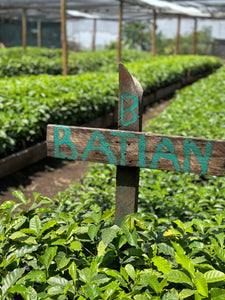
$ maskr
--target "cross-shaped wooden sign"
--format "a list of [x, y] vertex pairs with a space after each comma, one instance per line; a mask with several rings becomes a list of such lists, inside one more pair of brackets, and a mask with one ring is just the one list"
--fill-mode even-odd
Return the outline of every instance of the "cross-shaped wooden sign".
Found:
[[65, 159], [106, 163], [117, 165], [116, 192], [116, 205], [115, 220], [118, 225], [126, 215], [137, 211], [137, 206], [139, 179], [139, 168], [145, 168], [186, 172], [201, 174], [210, 174], [218, 176], [224, 176], [225, 170], [225, 141], [221, 140], [213, 140], [188, 137], [160, 135], [161, 134], [142, 133], [142, 89], [140, 83], [134, 78], [130, 74], [122, 64], [119, 64], [119, 94], [118, 117], [118, 130], [104, 129], [97, 129], [82, 127], [54, 125], [48, 125], [47, 132], [47, 150], [48, 156]]

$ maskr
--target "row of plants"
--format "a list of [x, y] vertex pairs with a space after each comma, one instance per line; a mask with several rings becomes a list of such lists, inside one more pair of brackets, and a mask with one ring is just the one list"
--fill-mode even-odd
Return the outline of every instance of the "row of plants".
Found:
[[[37, 48], [33, 47], [28, 47], [25, 53], [22, 47], [15, 47], [13, 48], [0, 49], [0, 77], [5, 77], [18, 76], [24, 74], [35, 75], [47, 73], [46, 74], [58, 75], [62, 74], [62, 50], [60, 49]], [[112, 51], [82, 52], [78, 53], [70, 51], [68, 53], [68, 74], [78, 74], [86, 72], [95, 71], [104, 66], [112, 64], [116, 65], [117, 57], [117, 50], [110, 50]], [[142, 59], [147, 59], [150, 57], [150, 53], [124, 49], [122, 52], [122, 58], [124, 62], [130, 62]]]
[[[113, 66], [109, 72], [92, 72], [69, 77], [51, 75], [25, 76], [6, 78], [0, 80], [0, 157], [3, 157], [45, 139], [46, 128], [48, 123], [52, 123], [68, 125], [80, 125], [112, 111], [118, 98], [118, 75]], [[220, 60], [214, 57], [184, 56], [161, 57], [150, 60], [133, 62], [126, 64], [130, 71], [142, 84], [145, 94], [149, 94], [161, 87], [177, 82], [190, 75], [200, 74], [204, 71], [212, 71], [222, 65]]]
[[[76, 183], [73, 187], [62, 193], [55, 199], [49, 199], [34, 193], [34, 200], [26, 199], [22, 193], [16, 190], [13, 194], [19, 200], [15, 202], [10, 200], [0, 206], [1, 219], [0, 224], [1, 241], [0, 246], [0, 271], [1, 299], [77, 299], [81, 300], [98, 299], [124, 300], [129, 299], [142, 300], [153, 299], [157, 300], [204, 299], [223, 300], [225, 295], [225, 277], [224, 222], [225, 218], [224, 209], [224, 188], [219, 180], [208, 178], [204, 181], [199, 180], [198, 176], [171, 174], [166, 172], [146, 171], [141, 173], [141, 179], [139, 212], [126, 217], [120, 226], [114, 224], [115, 168], [110, 166], [94, 165], [81, 186]], [[20, 206], [25, 205], [25, 210]]]
[[[126, 217], [120, 226], [114, 224], [114, 216], [116, 173], [115, 166], [97, 164], [92, 166], [81, 184], [76, 183], [52, 200], [34, 193], [34, 199], [26, 199], [20, 191], [16, 191], [12, 194], [17, 198], [17, 202], [10, 200], [0, 205], [0, 235], [1, 239], [0, 250], [0, 282], [2, 286], [1, 295], [2, 299], [82, 299], [148, 300], [204, 299], [221, 300], [225, 298], [225, 251], [224, 247], [225, 235], [225, 191], [224, 178], [212, 176], [203, 176], [145, 169], [141, 170], [138, 213]], [[223, 85], [225, 78], [225, 67], [210, 76], [178, 92], [176, 98], [164, 113], [152, 120], [144, 129], [152, 132], [223, 139], [224, 118], [223, 107]], [[200, 124], [207, 119], [207, 123]], [[180, 129], [184, 121], [185, 125]]]

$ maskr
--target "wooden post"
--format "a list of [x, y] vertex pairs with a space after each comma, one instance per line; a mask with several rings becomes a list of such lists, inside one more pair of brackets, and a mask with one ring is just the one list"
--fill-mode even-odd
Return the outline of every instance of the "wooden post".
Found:
[[93, 28], [92, 43], [92, 51], [94, 52], [96, 49], [96, 24], [97, 20], [95, 19], [93, 19]]
[[[137, 80], [132, 77], [125, 67], [121, 64], [119, 64], [119, 94], [118, 117], [118, 130], [125, 130], [136, 131], [140, 132], [142, 129], [142, 95], [143, 91], [141, 86]], [[138, 194], [139, 178], [139, 167], [117, 166], [116, 183], [116, 203], [115, 220], [116, 224], [120, 224], [125, 216], [129, 214], [133, 213], [137, 211]]]
[[27, 43], [27, 26], [26, 13], [26, 9], [23, 9], [22, 14], [22, 41], [24, 52], [26, 51]]
[[41, 47], [41, 21], [37, 21], [37, 47]]
[[117, 52], [118, 50], [117, 60], [118, 64], [121, 60], [121, 47], [122, 31], [122, 27], [123, 11], [123, 0], [120, 0], [119, 18], [119, 23], [118, 38], [118, 43], [117, 48], [118, 48]]
[[63, 74], [64, 76], [68, 75], [68, 59], [67, 42], [66, 25], [66, 0], [61, 0], [61, 34], [62, 50], [63, 68]]
[[196, 54], [196, 44], [197, 30], [197, 18], [194, 19], [194, 24], [193, 37], [192, 50], [192, 54]]
[[154, 57], [156, 53], [156, 22], [157, 14], [155, 9], [153, 9], [153, 17], [152, 32], [152, 47], [151, 56]]
[[179, 45], [180, 33], [180, 29], [181, 17], [182, 16], [178, 15], [177, 20], [177, 31], [176, 40], [175, 51], [175, 55], [178, 55], [179, 53]]

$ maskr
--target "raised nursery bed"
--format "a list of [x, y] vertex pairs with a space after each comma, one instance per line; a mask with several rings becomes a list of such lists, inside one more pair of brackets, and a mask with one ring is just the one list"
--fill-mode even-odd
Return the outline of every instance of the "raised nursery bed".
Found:
[[[0, 160], [0, 178], [2, 178], [41, 160], [45, 158], [47, 154], [46, 141], [44, 141], [37, 144], [26, 149], [13, 154], [6, 157]], [[160, 100], [167, 98], [172, 95], [173, 95], [176, 90], [181, 88], [196, 81], [201, 78], [208, 76], [211, 72], [205, 72], [195, 76], [190, 76], [183, 78], [178, 82], [165, 87], [159, 89], [155, 92], [143, 97], [143, 106], [145, 107], [150, 105]], [[93, 121], [82, 125], [83, 126], [99, 128], [108, 128], [114, 126], [117, 122], [117, 107], [115, 107], [114, 111], [104, 116], [100, 117]]]

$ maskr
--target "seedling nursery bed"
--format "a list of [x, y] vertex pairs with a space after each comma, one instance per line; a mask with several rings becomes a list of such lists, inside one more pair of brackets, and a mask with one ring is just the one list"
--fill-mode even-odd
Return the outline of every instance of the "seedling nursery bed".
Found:
[[[0, 179], [6, 176], [14, 173], [23, 168], [46, 158], [47, 153], [46, 140], [37, 144], [26, 149], [10, 155], [0, 160]], [[149, 106], [159, 101], [167, 98], [173, 95], [176, 90], [180, 89], [185, 86], [191, 84], [199, 79], [207, 76], [213, 72], [209, 71], [195, 76], [188, 76], [183, 78], [176, 83], [173, 84], [166, 87], [161, 88], [154, 92], [144, 97], [143, 98], [143, 107]], [[110, 128], [114, 127], [116, 123], [117, 117], [117, 107], [115, 107], [115, 110], [104, 116], [100, 117], [93, 121], [82, 125], [87, 127]]]

